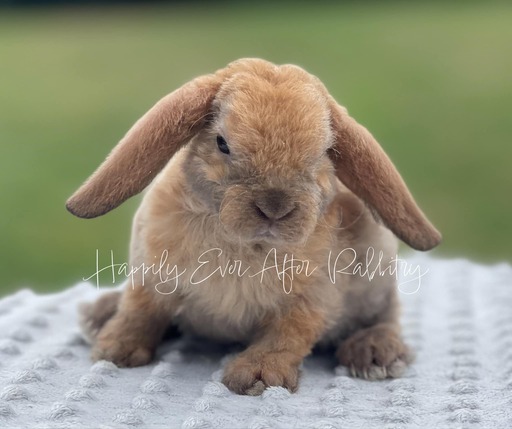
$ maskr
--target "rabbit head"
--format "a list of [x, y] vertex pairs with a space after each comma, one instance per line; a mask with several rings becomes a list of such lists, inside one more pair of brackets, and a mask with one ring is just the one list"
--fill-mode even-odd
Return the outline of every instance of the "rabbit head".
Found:
[[346, 110], [337, 104], [318, 79], [295, 65], [278, 66], [262, 60], [246, 59], [234, 62], [213, 74], [197, 78], [162, 99], [137, 122], [88, 181], [68, 200], [67, 209], [79, 217], [89, 218], [103, 215], [145, 188], [180, 148], [184, 147], [184, 161], [180, 163], [192, 196], [198, 198], [210, 213], [217, 215], [225, 231], [238, 240], [299, 243], [306, 240], [315, 227], [319, 218], [334, 196], [338, 179], [365, 202], [376, 216], [401, 239], [412, 247], [421, 250], [428, 250], [440, 242], [440, 235], [421, 212], [394, 166], [371, 134], [348, 115]]

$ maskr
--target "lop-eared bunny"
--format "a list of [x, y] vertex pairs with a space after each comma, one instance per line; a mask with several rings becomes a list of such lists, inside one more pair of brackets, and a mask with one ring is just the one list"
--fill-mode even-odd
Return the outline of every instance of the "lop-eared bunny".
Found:
[[278, 66], [259, 59], [241, 59], [214, 73], [197, 78], [162, 99], [134, 125], [105, 161], [67, 203], [68, 210], [78, 217], [91, 218], [107, 213], [151, 183], [136, 214], [132, 232], [130, 264], [137, 273], [121, 295], [107, 294], [85, 309], [85, 324], [93, 341], [92, 359], [107, 359], [121, 366], [133, 367], [149, 363], [167, 327], [175, 324], [182, 330], [221, 341], [240, 341], [249, 346], [225, 367], [223, 381], [232, 391], [242, 394], [259, 394], [267, 386], [283, 386], [293, 391], [297, 388], [299, 365], [317, 343], [330, 343], [338, 346], [337, 357], [356, 376], [373, 379], [399, 376], [408, 362], [408, 352], [400, 336], [396, 281], [391, 269], [371, 278], [344, 268], [367, 264], [370, 271], [378, 269], [378, 258], [368, 258], [369, 252], [381, 253], [381, 261], [388, 262], [397, 252], [397, 243], [391, 232], [415, 249], [428, 250], [440, 243], [440, 235], [419, 209], [394, 166], [370, 133], [340, 107], [317, 78], [294, 65]]

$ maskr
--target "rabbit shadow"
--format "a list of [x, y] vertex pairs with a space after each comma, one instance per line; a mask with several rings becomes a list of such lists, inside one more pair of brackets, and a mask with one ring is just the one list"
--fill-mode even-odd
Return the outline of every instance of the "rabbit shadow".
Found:
[[[192, 365], [202, 365], [207, 364], [212, 367], [222, 368], [226, 362], [235, 357], [235, 355], [243, 351], [248, 345], [234, 342], [228, 343], [222, 343], [198, 336], [187, 334], [181, 334], [178, 330], [173, 327], [166, 334], [163, 341], [158, 348], [156, 354], [156, 360], [171, 361], [179, 356], [180, 361]], [[334, 370], [339, 364], [335, 356], [336, 348], [332, 345], [315, 347], [310, 355], [304, 360], [303, 369], [311, 369], [320, 370], [324, 372], [334, 373]]]

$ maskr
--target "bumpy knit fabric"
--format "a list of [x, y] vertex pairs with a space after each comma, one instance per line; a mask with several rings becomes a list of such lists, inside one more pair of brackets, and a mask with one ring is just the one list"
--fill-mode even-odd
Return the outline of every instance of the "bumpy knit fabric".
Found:
[[483, 266], [461, 260], [435, 260], [423, 255], [416, 255], [408, 259], [409, 264], [417, 264], [429, 272], [421, 279], [421, 285], [403, 284], [402, 292], [404, 337], [416, 352], [416, 361], [401, 379], [372, 382], [351, 378], [345, 368], [337, 366], [333, 357], [319, 354], [305, 360], [298, 394], [291, 394], [281, 387], [271, 387], [260, 397], [244, 397], [233, 394], [220, 382], [223, 366], [237, 351], [191, 339], [181, 339], [161, 346], [154, 364], [136, 369], [120, 369], [111, 363], [103, 361], [92, 364], [89, 359], [89, 346], [82, 340], [77, 324], [77, 303], [92, 300], [103, 292], [88, 284], [78, 285], [58, 294], [43, 296], [24, 290], [0, 300], [0, 427], [73, 428], [420, 428], [512, 428], [512, 267], [506, 264]]

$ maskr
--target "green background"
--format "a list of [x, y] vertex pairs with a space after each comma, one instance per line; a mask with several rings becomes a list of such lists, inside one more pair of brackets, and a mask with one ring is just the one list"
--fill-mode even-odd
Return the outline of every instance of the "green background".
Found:
[[444, 235], [444, 244], [432, 253], [439, 257], [467, 257], [487, 263], [512, 259], [510, 215], [511, 209], [512, 54], [512, 4], [481, 2], [313, 3], [211, 4], [108, 7], [0, 10], [0, 296], [26, 286], [43, 292], [72, 285], [95, 272], [95, 252], [100, 251], [100, 263], [106, 263], [111, 249], [117, 262], [126, 262], [131, 217], [137, 205], [138, 197], [102, 218], [81, 221], [67, 213], [63, 203], [102, 160], [123, 134], [156, 100], [193, 77], [214, 70], [239, 57], [262, 57], [277, 63], [297, 63], [318, 76], [350, 113], [373, 132], [399, 169], [422, 208]]

